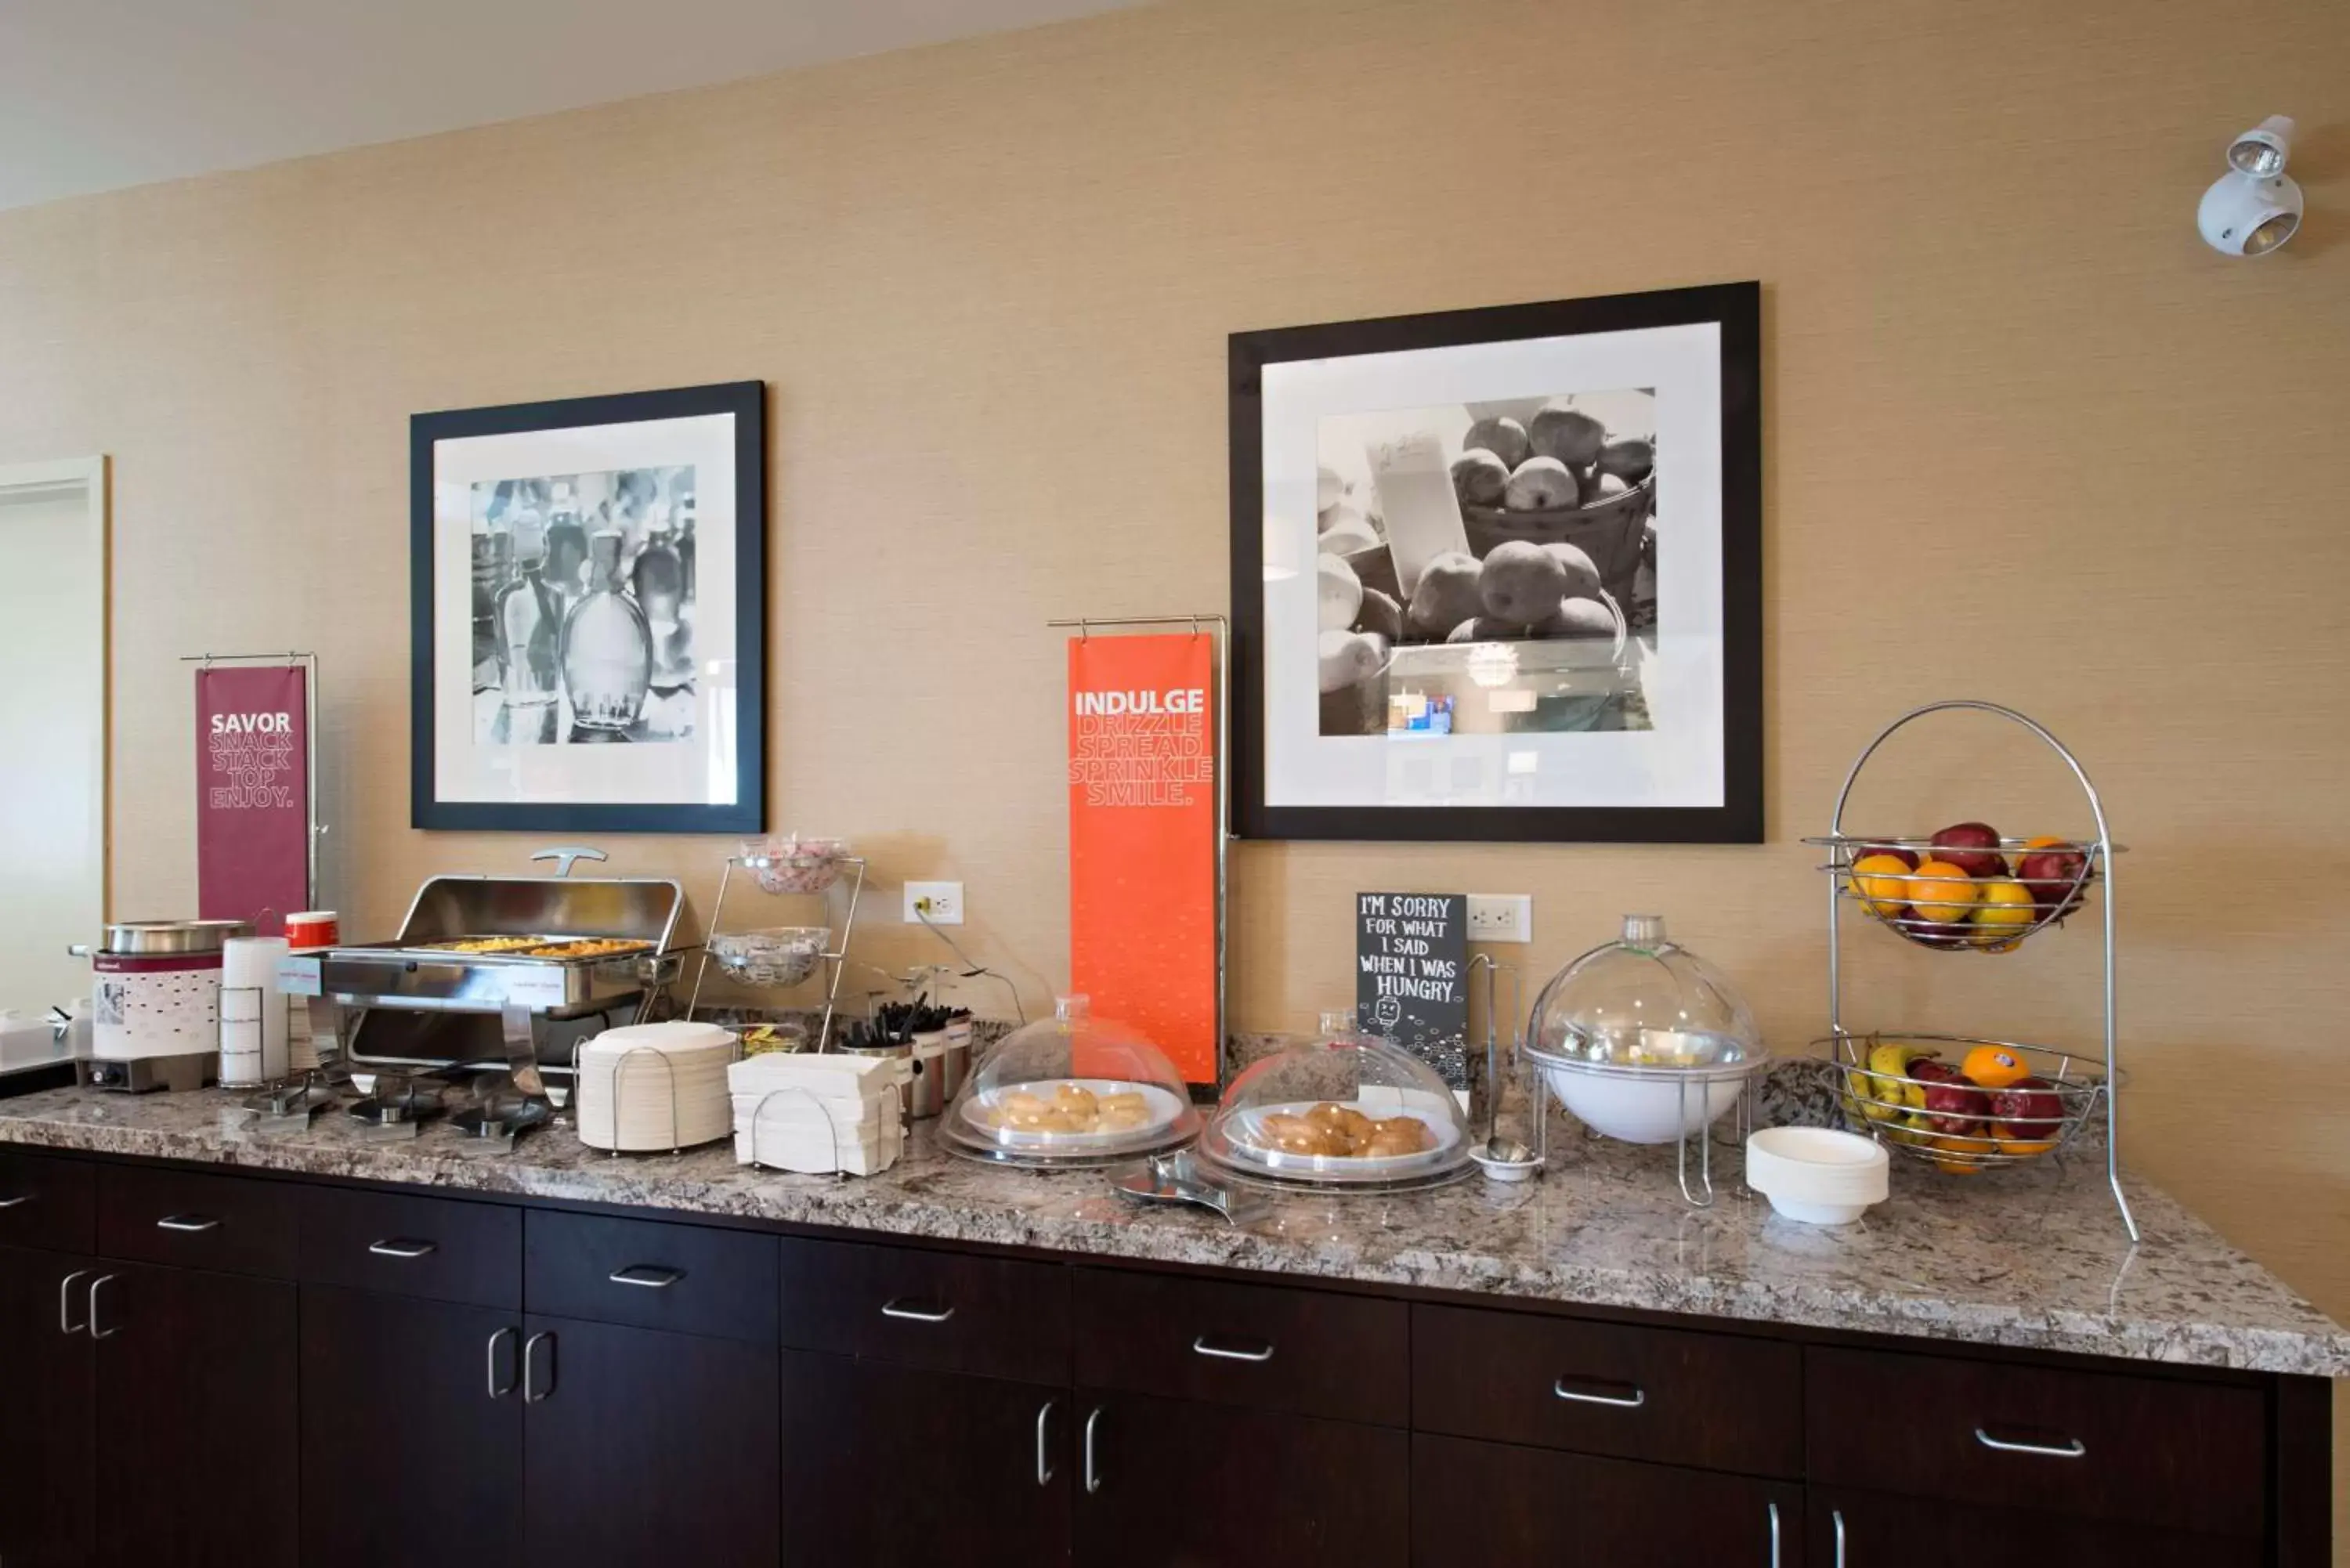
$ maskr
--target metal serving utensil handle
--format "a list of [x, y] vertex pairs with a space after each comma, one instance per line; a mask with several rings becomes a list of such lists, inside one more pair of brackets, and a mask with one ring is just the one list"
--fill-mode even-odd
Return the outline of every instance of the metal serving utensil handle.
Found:
[[529, 857], [533, 862], [557, 861], [556, 877], [567, 878], [577, 860], [587, 859], [601, 863], [608, 858], [605, 852], [589, 846], [559, 846], [535, 852]]
[[1973, 1433], [1980, 1444], [1988, 1449], [2002, 1452], [2062, 1459], [2078, 1459], [2085, 1456], [2085, 1445], [2079, 1438], [2072, 1438], [2060, 1445], [2005, 1440], [1994, 1437], [1979, 1426]]

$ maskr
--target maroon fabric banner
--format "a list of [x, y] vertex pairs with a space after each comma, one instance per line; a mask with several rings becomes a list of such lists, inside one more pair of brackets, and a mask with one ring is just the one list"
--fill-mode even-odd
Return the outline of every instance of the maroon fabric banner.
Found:
[[252, 920], [257, 935], [283, 935], [285, 916], [310, 908], [309, 856], [310, 841], [307, 670], [295, 667], [204, 667], [196, 673], [198, 917]]

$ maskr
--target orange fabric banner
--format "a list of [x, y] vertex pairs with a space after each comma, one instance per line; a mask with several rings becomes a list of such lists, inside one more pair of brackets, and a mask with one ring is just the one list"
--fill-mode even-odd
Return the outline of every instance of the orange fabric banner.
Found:
[[1215, 726], [1212, 706], [1213, 639], [1201, 633], [1074, 638], [1068, 642], [1071, 953], [1074, 989], [1090, 996], [1094, 1016], [1128, 1023], [1152, 1040], [1192, 1084], [1213, 1085], [1219, 1080]]

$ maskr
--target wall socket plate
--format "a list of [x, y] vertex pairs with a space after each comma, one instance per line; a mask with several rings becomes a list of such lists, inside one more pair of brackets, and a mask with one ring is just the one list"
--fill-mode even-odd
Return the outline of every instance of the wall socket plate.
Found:
[[958, 881], [910, 881], [905, 885], [904, 921], [909, 924], [920, 924], [925, 920], [933, 925], [959, 925], [963, 923], [963, 885]]
[[1532, 940], [1531, 895], [1467, 895], [1466, 940], [1472, 943], [1530, 943]]

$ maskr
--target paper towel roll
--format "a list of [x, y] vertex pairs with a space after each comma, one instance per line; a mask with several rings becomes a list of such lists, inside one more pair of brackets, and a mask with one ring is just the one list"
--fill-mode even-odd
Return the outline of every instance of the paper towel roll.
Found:
[[281, 938], [230, 938], [224, 943], [220, 1020], [220, 1082], [224, 1087], [255, 1086], [285, 1078], [288, 1071], [287, 1009], [277, 979], [278, 963], [289, 951], [287, 940]]

